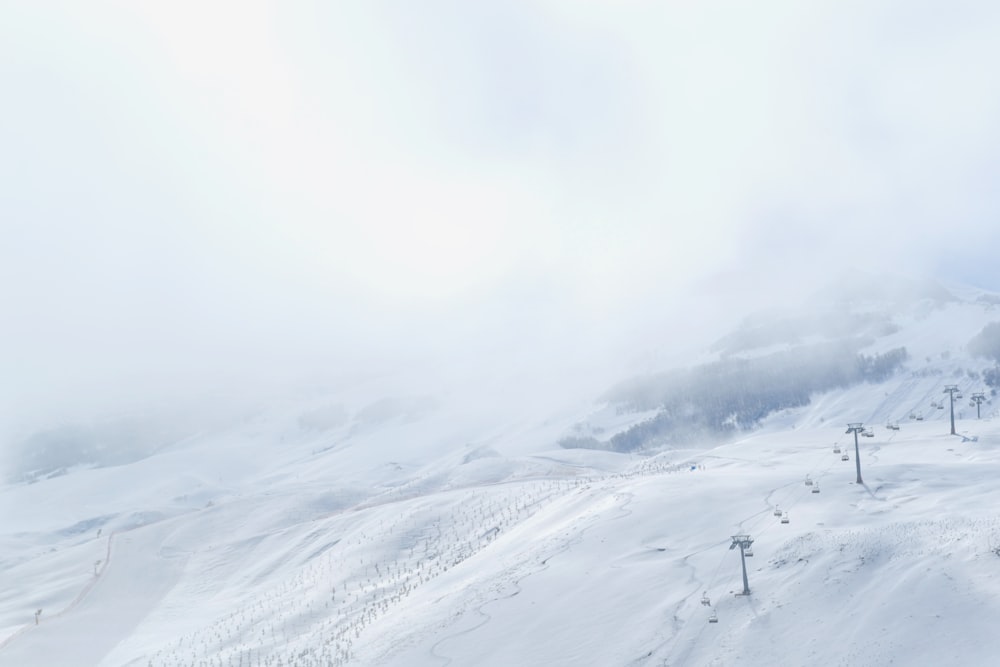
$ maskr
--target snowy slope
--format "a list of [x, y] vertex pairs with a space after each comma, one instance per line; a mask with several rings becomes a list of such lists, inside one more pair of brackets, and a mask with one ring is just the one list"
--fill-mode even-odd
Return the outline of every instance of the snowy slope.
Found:
[[[393, 401], [366, 412], [342, 395], [324, 398], [346, 403], [348, 417], [304, 428], [302, 414], [316, 415], [316, 403], [276, 407], [245, 422], [197, 435], [128, 465], [84, 470], [0, 488], [0, 665], [617, 665], [992, 664], [1000, 642], [988, 629], [1000, 611], [1000, 488], [1000, 421], [990, 403], [979, 421], [965, 399], [956, 405], [957, 435], [951, 433], [942, 385], [955, 382], [966, 392], [985, 389], [974, 372], [987, 364], [965, 355], [964, 344], [997, 314], [973, 296], [942, 307], [896, 317], [900, 330], [874, 343], [886, 349], [905, 344], [912, 360], [889, 381], [817, 395], [808, 406], [774, 414], [757, 430], [720, 445], [640, 457], [597, 451], [559, 449], [555, 443], [582, 422], [612, 431], [642, 417], [558, 399], [499, 416], [469, 400]], [[756, 541], [748, 564], [751, 596], [735, 596], [742, 586], [738, 551], [730, 550], [731, 536], [744, 532]], [[850, 420], [873, 426], [875, 438], [859, 438], [864, 485], [855, 484], [854, 441], [844, 430]], [[788, 512], [788, 525], [775, 516], [775, 507]]]

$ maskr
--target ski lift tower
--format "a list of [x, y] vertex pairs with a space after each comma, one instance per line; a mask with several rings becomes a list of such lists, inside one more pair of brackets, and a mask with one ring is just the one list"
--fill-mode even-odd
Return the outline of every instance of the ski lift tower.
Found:
[[952, 435], [956, 434], [955, 428], [954, 409], [954, 400], [957, 393], [960, 399], [962, 394], [958, 394], [959, 390], [958, 386], [954, 384], [945, 385], [944, 393], [949, 393], [950, 397], [950, 408], [951, 430]]
[[742, 568], [743, 584], [743, 591], [740, 595], [748, 596], [750, 592], [748, 581], [745, 557], [746, 559], [746, 552], [751, 546], [754, 540], [748, 535], [733, 535], [730, 550], [740, 547]]
[[977, 411], [977, 420], [980, 419], [980, 409], [981, 403], [985, 401], [985, 392], [974, 392], [971, 396], [971, 401], [976, 405]]
[[861, 474], [859, 449], [858, 440], [858, 433], [864, 431], [863, 423], [848, 423], [848, 428], [846, 434], [854, 433], [855, 449], [855, 458], [857, 474], [856, 483], [861, 484], [863, 483]]

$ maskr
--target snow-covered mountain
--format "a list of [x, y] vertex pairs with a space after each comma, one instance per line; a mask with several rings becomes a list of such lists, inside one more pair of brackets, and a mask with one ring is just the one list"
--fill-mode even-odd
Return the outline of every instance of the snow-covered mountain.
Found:
[[[682, 377], [740, 363], [742, 381], [780, 386], [794, 373], [786, 363], [832, 343], [854, 360], [905, 349], [905, 357], [882, 376], [849, 375], [806, 392], [806, 401], [766, 404], [753, 421], [720, 420], [724, 427], [679, 439], [661, 431], [625, 452], [601, 446], [675, 408], [659, 389], [641, 406], [612, 389], [597, 403], [567, 394], [505, 407], [481, 404], [474, 394], [394, 395], [379, 380], [273, 405], [182, 432], [165, 423], [62, 427], [20, 437], [0, 492], [0, 665], [308, 666], [329, 665], [992, 665], [1000, 644], [989, 628], [1000, 612], [1000, 422], [990, 386], [997, 360], [989, 357], [989, 323], [1000, 320], [1000, 297], [977, 290], [881, 280], [818, 297], [811, 307], [754, 318], [706, 348]], [[747, 570], [751, 595], [744, 596], [737, 534], [753, 539]], [[854, 436], [845, 432], [848, 422], [862, 422], [872, 435], [858, 439], [863, 484], [857, 484]], [[665, 369], [647, 369], [646, 382], [679, 377]], [[700, 407], [670, 413], [674, 430]], [[947, 385], [957, 385], [954, 436]], [[982, 391], [981, 419], [970, 398]]]

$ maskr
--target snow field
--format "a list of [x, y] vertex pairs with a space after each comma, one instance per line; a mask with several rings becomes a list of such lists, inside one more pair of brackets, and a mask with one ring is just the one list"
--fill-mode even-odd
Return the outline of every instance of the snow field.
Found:
[[[1000, 520], [995, 513], [1000, 435], [995, 421], [962, 423], [976, 440], [946, 435], [941, 422], [913, 423], [860, 440], [865, 485], [854, 484], [853, 442], [838, 428], [773, 430], [703, 452], [678, 452], [640, 460], [602, 453], [554, 452], [523, 460], [474, 456], [463, 464], [479, 471], [407, 482], [370, 497], [337, 494], [306, 483], [295, 491], [278, 487], [258, 496], [237, 496], [114, 534], [110, 562], [77, 605], [24, 631], [0, 651], [0, 664], [203, 665], [686, 664], [934, 664], [964, 656], [983, 659], [999, 647], [984, 627], [997, 614]], [[730, 535], [744, 532], [753, 536], [755, 556], [747, 559], [752, 596], [735, 597], [742, 586], [738, 552], [729, 549]], [[59, 558], [74, 561], [107, 543], [89, 533], [79, 546], [56, 551]], [[28, 576], [22, 596], [43, 580], [55, 591], [67, 586], [23, 568]], [[851, 454], [847, 463], [831, 451], [834, 440]], [[804, 482], [807, 473], [822, 491], [814, 495]], [[776, 506], [789, 513], [789, 525], [773, 515]], [[470, 483], [512, 473], [507, 482]], [[710, 608], [699, 604], [703, 591], [713, 600]], [[719, 624], [706, 623], [711, 609], [718, 613]], [[449, 488], [455, 478], [472, 485]]]
[[[364, 419], [303, 428], [301, 405], [254, 415], [227, 431], [197, 435], [136, 463], [0, 487], [0, 565], [0, 665], [246, 667], [510, 665], [890, 665], [993, 664], [1000, 640], [990, 629], [998, 615], [1000, 559], [1000, 421], [992, 404], [984, 404], [982, 421], [967, 404], [968, 392], [983, 391], [974, 362], [958, 354], [946, 329], [958, 323], [973, 330], [990, 317], [981, 310], [950, 306], [920, 315], [878, 344], [887, 349], [905, 343], [917, 361], [889, 381], [816, 395], [809, 406], [773, 414], [758, 431], [727, 444], [644, 456], [555, 448], [566, 433], [617, 433], [643, 417], [594, 406], [557, 411], [541, 405], [530, 414], [484, 422], [492, 407], [465, 408], [411, 400], [381, 404]], [[747, 558], [751, 595], [743, 598], [739, 553], [729, 548], [736, 534], [752, 536], [754, 556]], [[855, 484], [854, 439], [843, 431], [854, 420], [874, 429], [874, 438], [859, 438], [864, 485]], [[958, 384], [967, 397], [955, 405], [958, 436], [950, 436], [945, 384]]]

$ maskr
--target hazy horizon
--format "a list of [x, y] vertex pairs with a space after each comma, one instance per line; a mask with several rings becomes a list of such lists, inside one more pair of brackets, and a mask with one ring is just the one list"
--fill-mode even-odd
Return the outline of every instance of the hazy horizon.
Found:
[[532, 3], [367, 3], [11, 2], [0, 9], [0, 77], [8, 102], [0, 112], [3, 304], [3, 402], [12, 421], [106, 412], [123, 405], [269, 393], [309, 383], [410, 369], [433, 385], [470, 374], [537, 376], [554, 385], [592, 373], [595, 386], [655, 347], [692, 351], [756, 308], [790, 303], [852, 271], [903, 273], [1000, 290], [991, 251], [999, 241], [997, 181], [1000, 87], [989, 63], [1000, 61], [1000, 8], [990, 3], [678, 3], [541, 1]]

